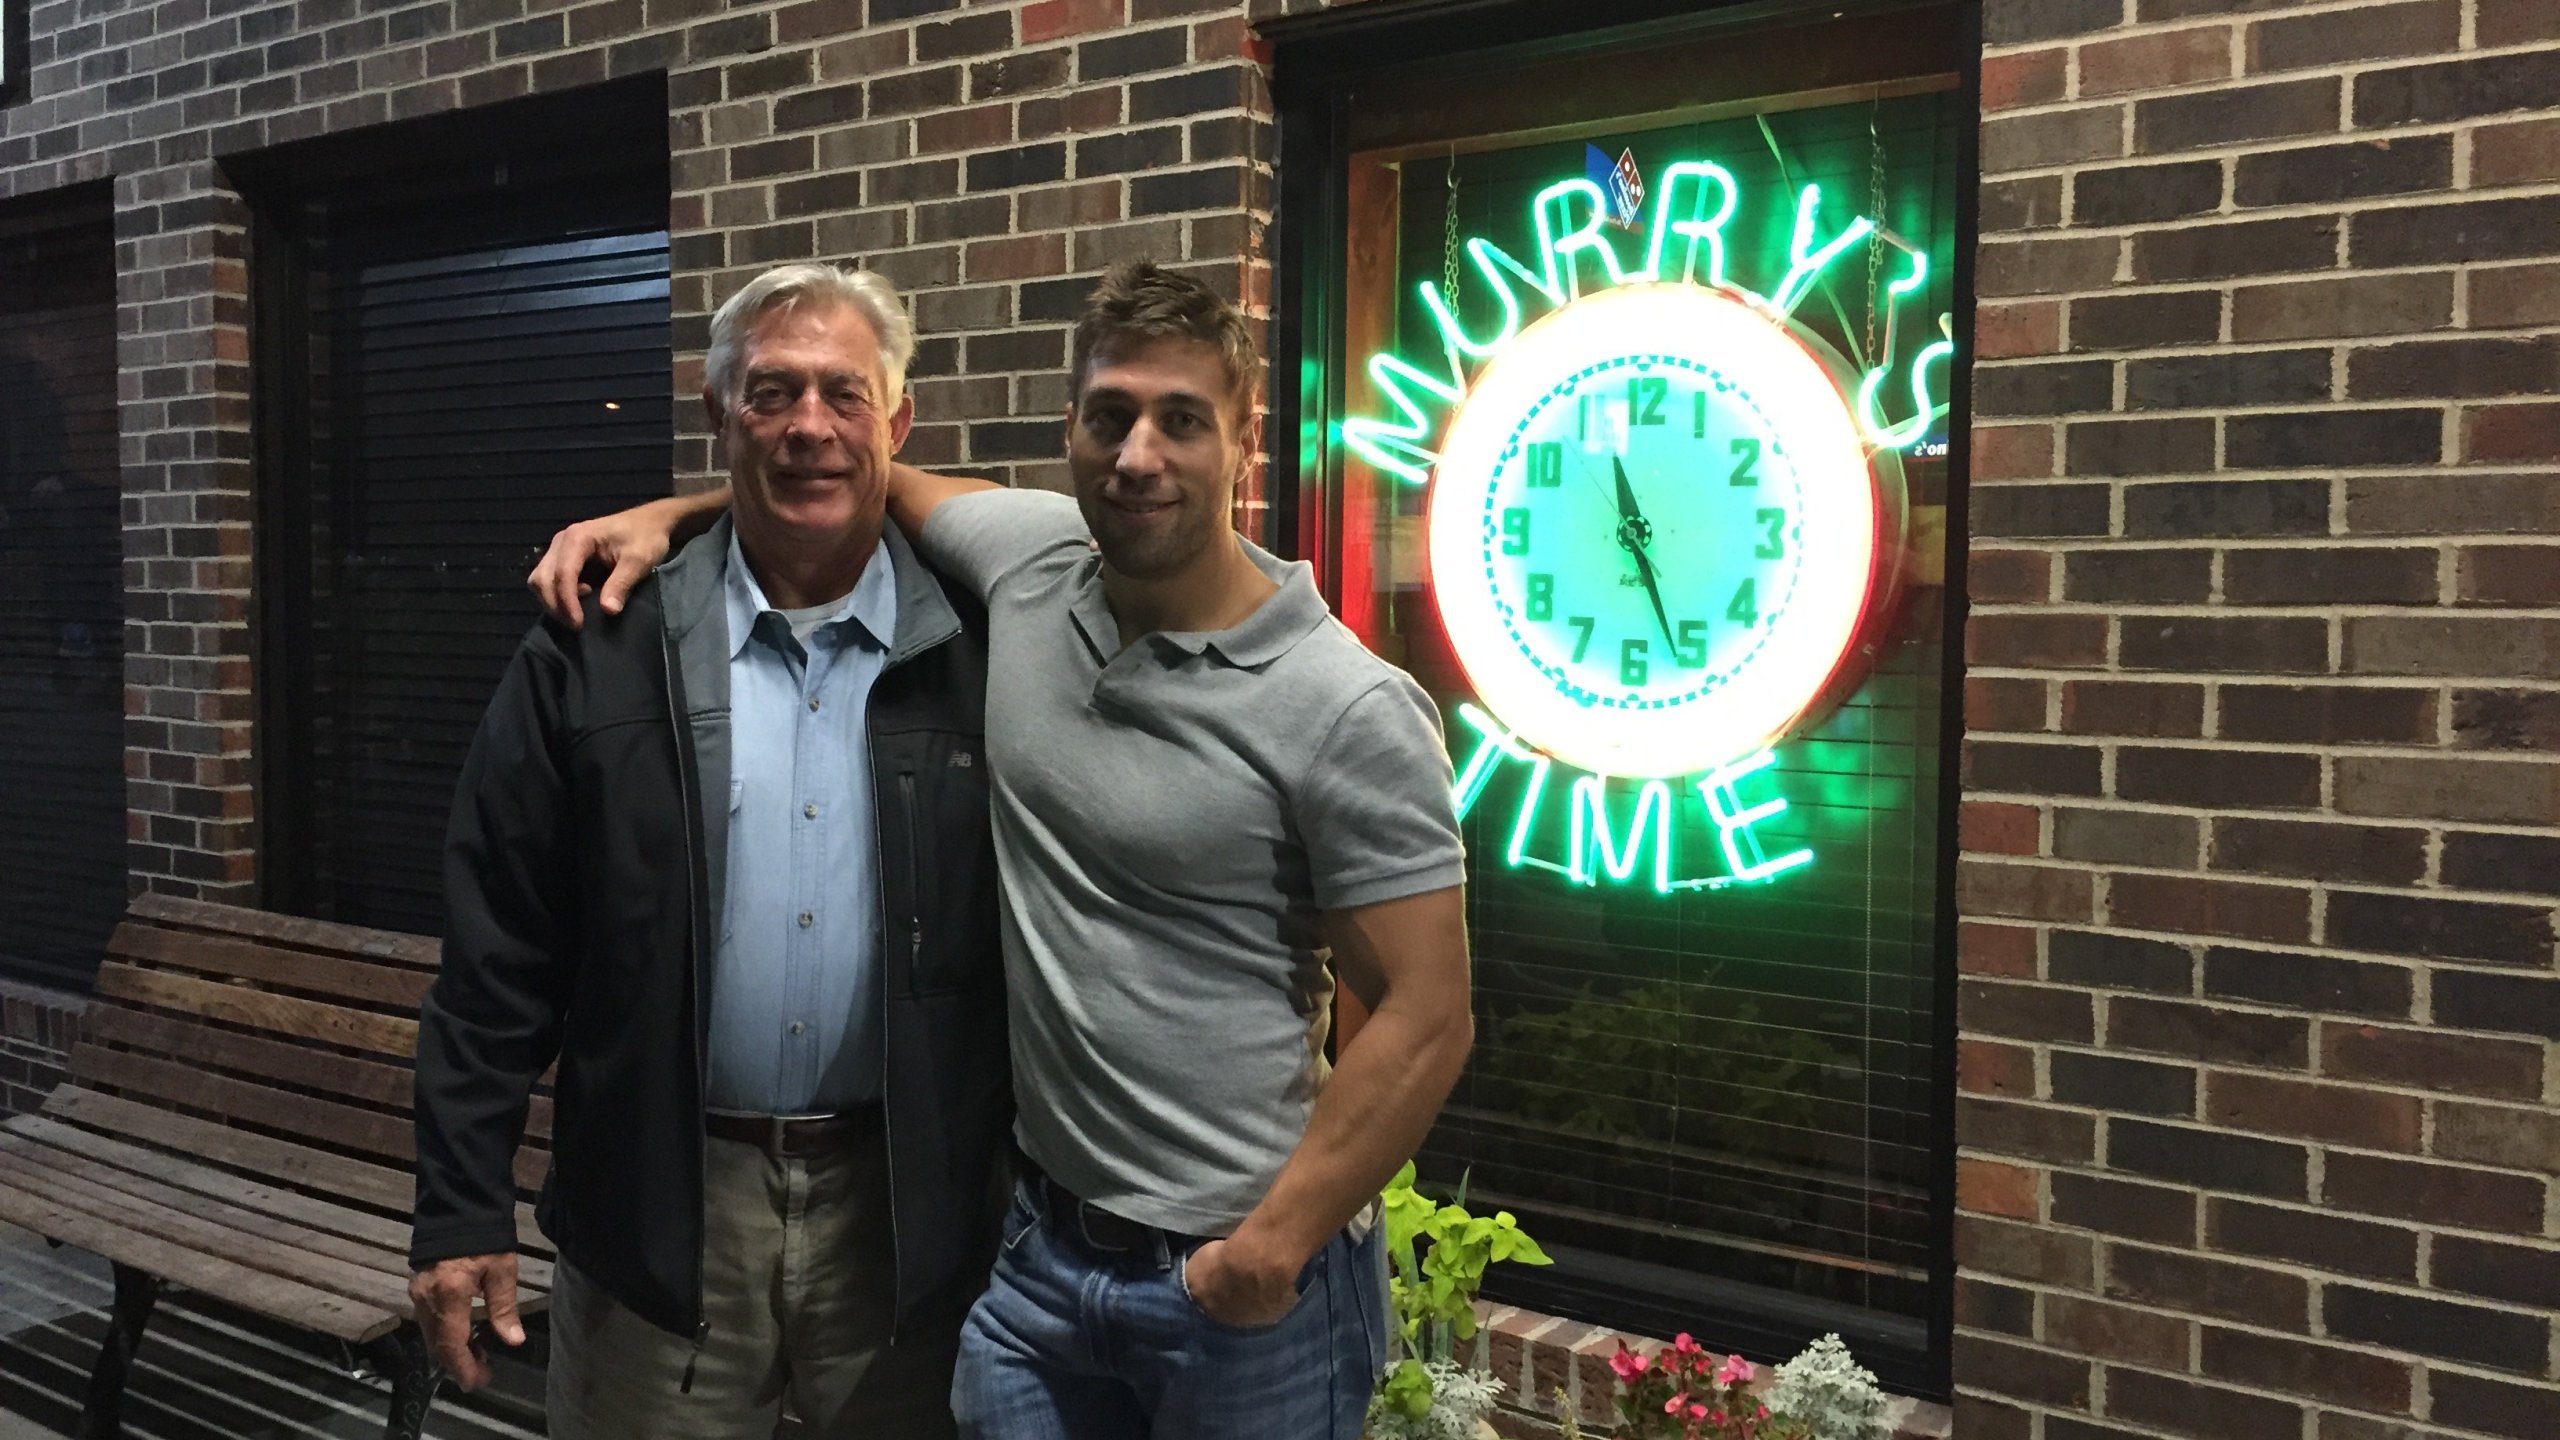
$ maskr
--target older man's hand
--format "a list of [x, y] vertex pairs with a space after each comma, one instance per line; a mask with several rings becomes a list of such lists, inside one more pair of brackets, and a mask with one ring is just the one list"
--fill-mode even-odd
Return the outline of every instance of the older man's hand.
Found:
[[510, 1253], [445, 1259], [414, 1273], [408, 1288], [419, 1325], [438, 1364], [464, 1391], [477, 1390], [491, 1379], [490, 1366], [469, 1343], [474, 1299], [486, 1301], [490, 1332], [509, 1347], [520, 1345], [526, 1336], [517, 1311], [518, 1257]]

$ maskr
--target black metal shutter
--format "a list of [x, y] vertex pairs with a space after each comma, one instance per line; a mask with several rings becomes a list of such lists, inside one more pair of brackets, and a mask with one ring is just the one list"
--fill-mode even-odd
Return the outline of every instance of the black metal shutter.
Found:
[[124, 901], [126, 814], [123, 741], [122, 580], [113, 235], [104, 196], [77, 214], [0, 228], [0, 766], [0, 974], [86, 988]]
[[663, 190], [632, 203], [511, 208], [500, 195], [335, 212], [316, 227], [303, 278], [310, 382], [297, 466], [308, 486], [278, 535], [305, 552], [283, 557], [299, 578], [299, 616], [279, 616], [291, 693], [281, 711], [290, 751], [276, 766], [285, 782], [268, 848], [272, 903], [323, 917], [426, 934], [442, 930], [441, 846], [460, 765], [506, 659], [535, 617], [522, 580], [539, 548], [560, 525], [668, 492], [671, 469], [669, 254]]

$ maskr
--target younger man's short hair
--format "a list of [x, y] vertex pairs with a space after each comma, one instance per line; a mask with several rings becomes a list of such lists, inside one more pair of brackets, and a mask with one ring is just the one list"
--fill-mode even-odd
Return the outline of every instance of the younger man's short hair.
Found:
[[1072, 336], [1071, 369], [1076, 394], [1081, 396], [1096, 358], [1116, 358], [1137, 345], [1157, 339], [1189, 339], [1209, 344], [1219, 352], [1227, 383], [1227, 397], [1236, 403], [1239, 414], [1249, 413], [1259, 365], [1258, 350], [1242, 314], [1205, 284], [1144, 259], [1114, 266], [1091, 293]]

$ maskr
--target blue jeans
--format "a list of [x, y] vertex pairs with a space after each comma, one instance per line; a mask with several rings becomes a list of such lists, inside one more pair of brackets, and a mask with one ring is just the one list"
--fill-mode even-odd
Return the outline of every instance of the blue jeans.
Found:
[[1238, 1329], [1211, 1319], [1189, 1298], [1183, 1268], [1200, 1241], [1150, 1232], [1151, 1243], [1116, 1252], [1091, 1245], [1071, 1217], [1054, 1222], [1042, 1211], [1045, 1192], [1026, 1183], [1016, 1190], [990, 1287], [964, 1323], [952, 1399], [962, 1437], [980, 1440], [1358, 1440], [1372, 1387], [1384, 1363], [1387, 1316], [1382, 1246], [1374, 1230], [1359, 1242], [1337, 1234], [1301, 1273], [1296, 1308], [1274, 1325]]

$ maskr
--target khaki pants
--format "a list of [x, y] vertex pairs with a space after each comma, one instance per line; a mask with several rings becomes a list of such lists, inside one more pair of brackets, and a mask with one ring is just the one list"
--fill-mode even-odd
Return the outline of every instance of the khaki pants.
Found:
[[[546, 1398], [554, 1440], [772, 1440], [786, 1398], [813, 1440], [941, 1440], [954, 1434], [949, 1398], [956, 1334], [903, 1334], [892, 1348], [893, 1272], [886, 1151], [877, 1135], [846, 1150], [812, 1159], [773, 1160], [752, 1145], [715, 1139], [706, 1142], [706, 1337], [702, 1348], [641, 1321], [565, 1263], [557, 1268]], [[690, 1392], [681, 1391], [687, 1365], [694, 1367]]]

